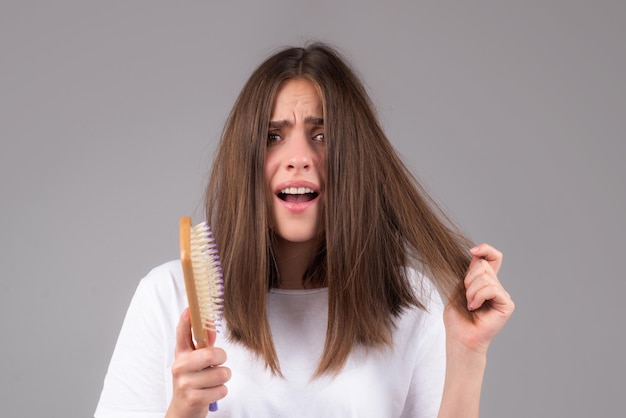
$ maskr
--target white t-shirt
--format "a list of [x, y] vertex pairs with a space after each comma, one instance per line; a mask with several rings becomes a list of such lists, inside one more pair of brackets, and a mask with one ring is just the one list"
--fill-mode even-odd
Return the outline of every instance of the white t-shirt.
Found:
[[[443, 305], [440, 298], [428, 280], [420, 280], [416, 275], [415, 281], [421, 299], [428, 307], [428, 312], [417, 309], [408, 310], [396, 320], [396, 328], [393, 334], [393, 348], [378, 350], [355, 348], [342, 371], [336, 377], [328, 376], [311, 380], [324, 346], [327, 321], [327, 289], [297, 290], [271, 290], [268, 294], [268, 316], [277, 353], [284, 378], [273, 376], [265, 367], [264, 363], [240, 344], [229, 342], [225, 332], [219, 333], [215, 345], [224, 349], [228, 357], [226, 364], [232, 371], [227, 397], [219, 401], [219, 410], [210, 417], [376, 417], [406, 417], [417, 418], [436, 417], [441, 399], [445, 372], [445, 333], [442, 318]], [[111, 360], [95, 415], [99, 418], [164, 417], [172, 396], [172, 381], [171, 368], [174, 358], [176, 328], [180, 315], [187, 305], [180, 262], [172, 261], [152, 270], [140, 283], [130, 305]]]

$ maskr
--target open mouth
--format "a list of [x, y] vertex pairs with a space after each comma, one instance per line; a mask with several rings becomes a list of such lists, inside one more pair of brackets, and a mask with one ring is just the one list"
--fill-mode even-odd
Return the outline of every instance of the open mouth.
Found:
[[309, 202], [315, 199], [319, 194], [319, 193], [310, 188], [306, 187], [291, 187], [280, 190], [277, 195], [280, 199], [286, 202], [298, 203]]

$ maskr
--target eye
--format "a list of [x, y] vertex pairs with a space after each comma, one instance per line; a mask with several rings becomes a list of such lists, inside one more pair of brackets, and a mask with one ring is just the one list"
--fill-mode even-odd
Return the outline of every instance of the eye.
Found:
[[322, 142], [324, 142], [324, 133], [319, 133], [315, 135], [312, 137], [313, 141]]
[[280, 135], [276, 133], [270, 132], [269, 134], [268, 132], [267, 143], [269, 144], [277, 142], [280, 140]]

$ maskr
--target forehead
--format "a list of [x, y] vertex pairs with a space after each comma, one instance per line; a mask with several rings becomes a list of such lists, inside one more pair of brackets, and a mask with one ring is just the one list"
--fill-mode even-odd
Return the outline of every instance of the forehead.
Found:
[[318, 89], [314, 83], [304, 78], [295, 78], [284, 81], [279, 87], [274, 101], [271, 119], [282, 118], [288, 117], [289, 115], [300, 114], [307, 116], [315, 115], [321, 117], [322, 115], [322, 101]]

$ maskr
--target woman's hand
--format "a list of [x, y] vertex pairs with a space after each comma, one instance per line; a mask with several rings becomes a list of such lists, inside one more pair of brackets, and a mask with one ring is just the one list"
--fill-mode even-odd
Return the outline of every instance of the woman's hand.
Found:
[[172, 368], [173, 382], [173, 397], [168, 409], [166, 416], [170, 418], [207, 417], [209, 404], [225, 397], [227, 393], [226, 382], [230, 379], [231, 373], [227, 367], [221, 366], [226, 360], [226, 354], [222, 349], [212, 347], [215, 340], [215, 332], [209, 333], [209, 347], [196, 349], [192, 339], [191, 324], [188, 308], [181, 315], [177, 328], [175, 358]]
[[499, 281], [497, 275], [502, 262], [502, 253], [487, 244], [481, 244], [471, 249], [472, 258], [464, 280], [468, 309], [473, 312], [474, 318], [473, 322], [455, 309], [450, 304], [445, 308], [444, 319], [448, 344], [460, 344], [462, 348], [481, 354], [486, 354], [489, 345], [497, 333], [502, 329], [514, 310], [514, 304], [511, 298]]
[[514, 303], [499, 281], [497, 276], [502, 260], [502, 253], [487, 244], [482, 244], [470, 250], [473, 256], [464, 280], [468, 309], [473, 312], [473, 320], [449, 302], [444, 311], [444, 322], [446, 330], [446, 374], [442, 401], [438, 418], [478, 418], [482, 385], [486, 363], [487, 350], [494, 337], [503, 327], [514, 310]]

